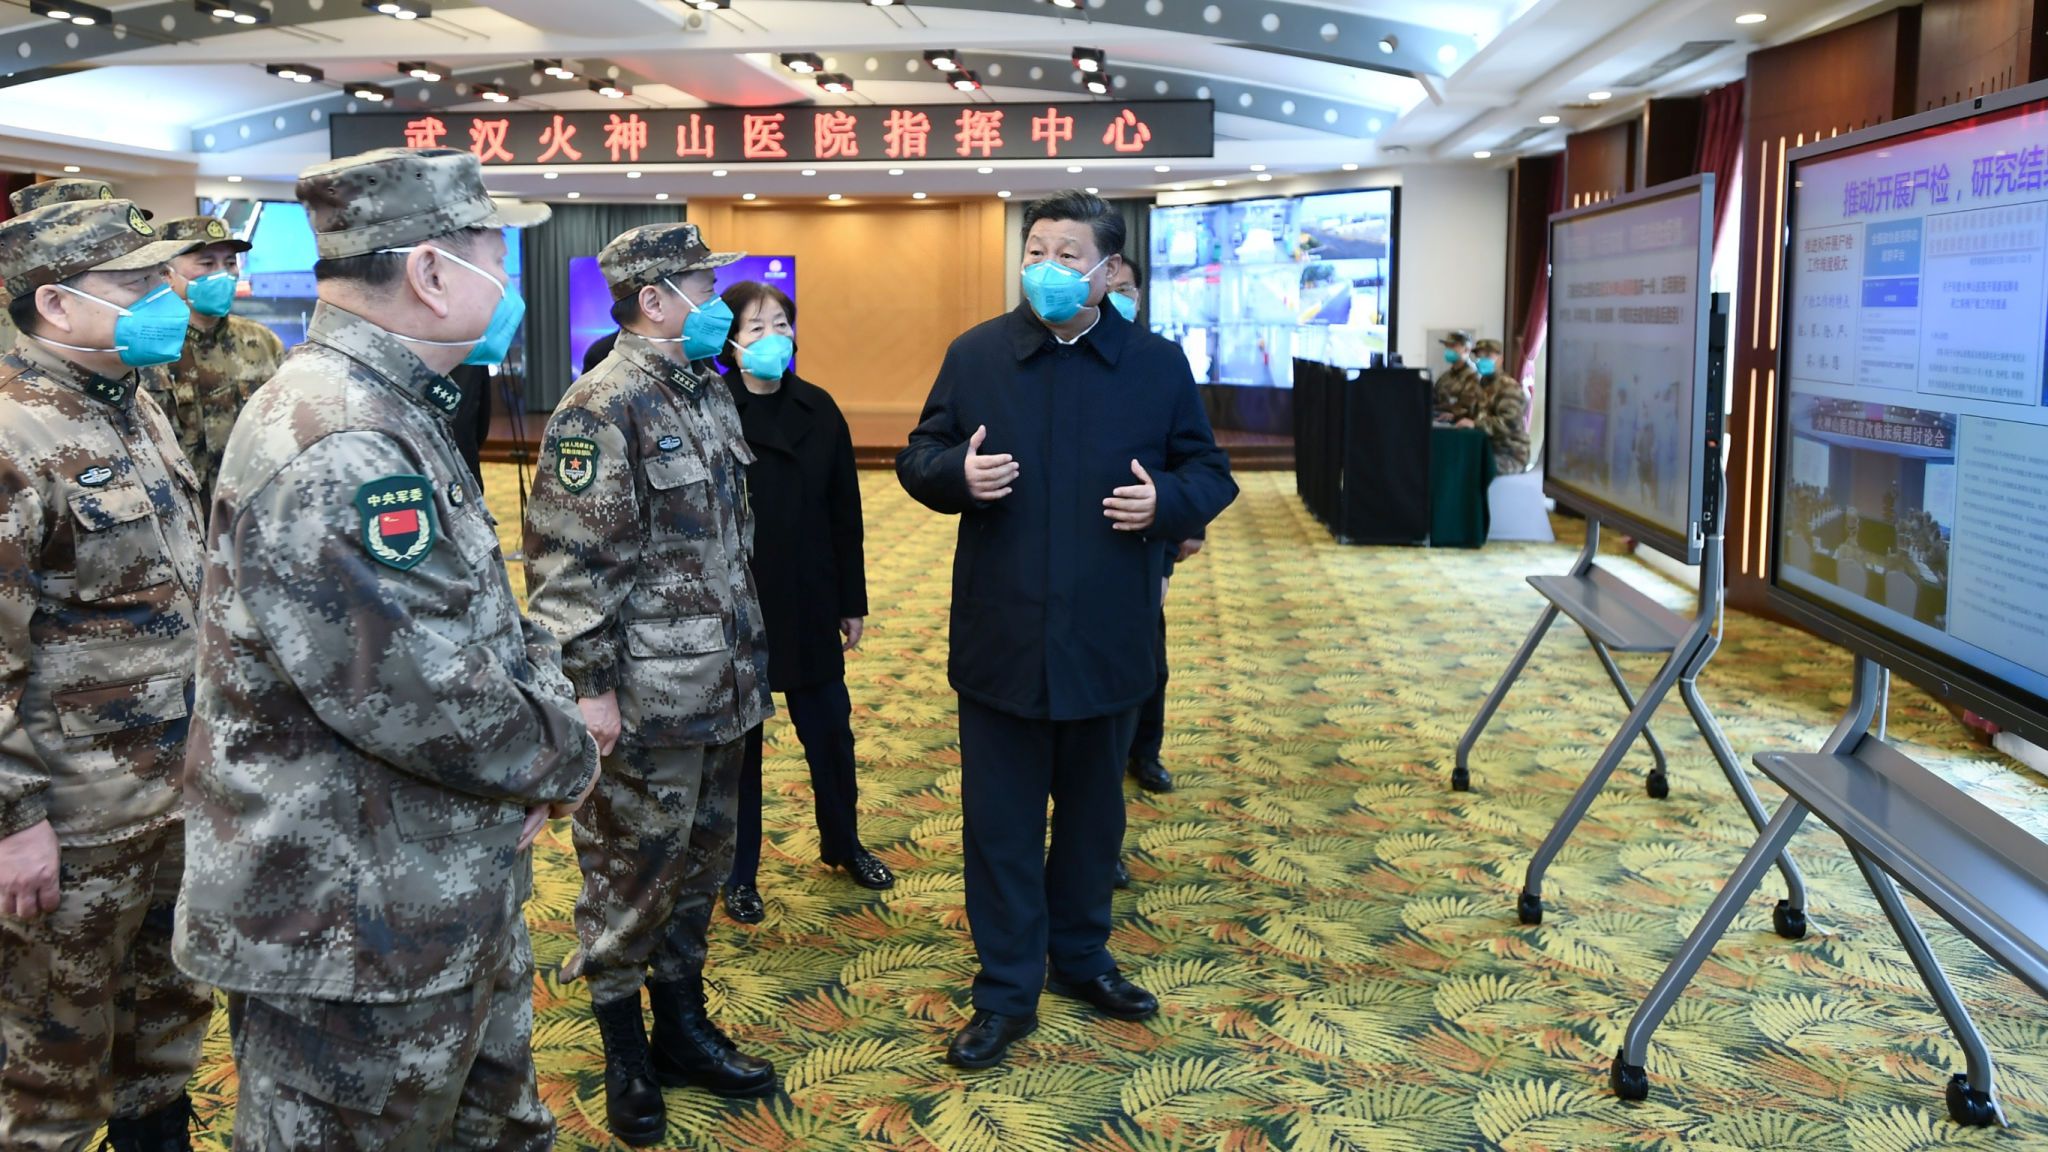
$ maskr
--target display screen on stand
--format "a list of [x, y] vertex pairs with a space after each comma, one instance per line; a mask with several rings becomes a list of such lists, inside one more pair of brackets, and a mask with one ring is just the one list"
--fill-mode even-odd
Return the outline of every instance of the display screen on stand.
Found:
[[2048, 100], [2037, 98], [1994, 111], [1902, 126], [1796, 158], [1790, 170], [1775, 471], [1774, 587], [1797, 604], [1847, 626], [1886, 663], [1940, 694], [1965, 681], [2040, 725], [2048, 708], [2048, 271], [2048, 170], [2041, 141], [2048, 132]]
[[1291, 389], [1294, 358], [1348, 367], [1365, 367], [1388, 350], [1393, 308], [1395, 195], [1389, 188], [1353, 192], [1152, 209], [1147, 295], [1150, 326], [1184, 348], [1199, 383]]
[[1707, 344], [1713, 196], [1710, 178], [1699, 177], [1552, 217], [1545, 491], [1570, 506], [1608, 522], [1685, 563], [1699, 562], [1705, 489], [1709, 380]]

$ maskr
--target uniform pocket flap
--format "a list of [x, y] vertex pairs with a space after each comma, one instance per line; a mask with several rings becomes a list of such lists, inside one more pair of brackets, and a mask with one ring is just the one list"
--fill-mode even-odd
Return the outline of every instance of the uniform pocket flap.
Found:
[[83, 737], [171, 722], [185, 718], [189, 711], [184, 676], [172, 675], [121, 684], [88, 688], [53, 695], [52, 701], [58, 714], [61, 730], [67, 738]]
[[654, 489], [667, 490], [687, 485], [709, 481], [709, 474], [703, 462], [695, 456], [672, 453], [665, 453], [645, 460], [645, 471], [649, 483]]
[[74, 493], [70, 500], [73, 515], [82, 529], [91, 532], [105, 531], [117, 525], [143, 519], [153, 514], [154, 506], [146, 491], [140, 485], [128, 484]]
[[399, 1064], [390, 1051], [321, 1029], [319, 1025], [293, 1016], [254, 997], [249, 997], [240, 1036], [235, 1045], [235, 1061], [242, 1076], [267, 1075], [278, 1082], [331, 1106], [353, 1112], [380, 1116], [392, 1094]]
[[422, 842], [453, 835], [464, 834], [523, 820], [525, 811], [515, 804], [468, 795], [425, 784], [405, 784], [392, 788], [393, 818], [401, 839], [408, 842]]
[[728, 647], [723, 617], [715, 615], [629, 623], [627, 627], [628, 650], [631, 655], [638, 658], [704, 655], [720, 652]]

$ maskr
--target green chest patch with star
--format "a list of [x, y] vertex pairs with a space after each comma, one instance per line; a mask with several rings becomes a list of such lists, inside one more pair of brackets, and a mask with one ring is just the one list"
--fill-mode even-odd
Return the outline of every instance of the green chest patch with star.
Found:
[[371, 557], [396, 570], [407, 571], [418, 565], [431, 553], [439, 534], [433, 497], [435, 487], [423, 476], [393, 474], [367, 483], [358, 488], [355, 501], [362, 517], [362, 540]]
[[599, 456], [599, 447], [594, 440], [583, 437], [561, 437], [556, 442], [556, 477], [567, 492], [578, 493], [588, 488], [594, 480]]

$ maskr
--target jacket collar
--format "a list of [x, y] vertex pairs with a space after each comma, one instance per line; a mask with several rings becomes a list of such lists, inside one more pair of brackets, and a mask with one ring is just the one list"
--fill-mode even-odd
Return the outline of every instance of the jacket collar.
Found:
[[[1007, 334], [1016, 359], [1020, 364], [1039, 352], [1056, 346], [1057, 341], [1050, 328], [1045, 325], [1026, 302], [1021, 304], [1006, 317]], [[1113, 308], [1103, 307], [1097, 323], [1075, 345], [1091, 347], [1108, 365], [1116, 366], [1132, 327]]]
[[331, 349], [357, 362], [389, 387], [435, 413], [442, 421], [450, 420], [461, 406], [461, 390], [452, 380], [431, 371], [407, 345], [395, 335], [365, 319], [323, 300], [317, 305], [307, 332], [308, 341]]
[[55, 382], [115, 408], [126, 409], [139, 383], [140, 372], [132, 372], [122, 378], [109, 378], [93, 372], [65, 358], [31, 338], [24, 336], [18, 341], [14, 352], [40, 373]]
[[715, 378], [713, 373], [697, 364], [682, 365], [670, 359], [654, 344], [638, 334], [622, 330], [615, 345], [615, 351], [623, 356], [641, 373], [665, 382], [692, 400]]
[[760, 399], [747, 389], [738, 369], [725, 374], [725, 380], [741, 417], [743, 434], [749, 442], [761, 447], [794, 455], [796, 446], [809, 434], [815, 421], [815, 405], [809, 393], [811, 387], [793, 372], [786, 375], [782, 383], [783, 402], [775, 407], [753, 402]]

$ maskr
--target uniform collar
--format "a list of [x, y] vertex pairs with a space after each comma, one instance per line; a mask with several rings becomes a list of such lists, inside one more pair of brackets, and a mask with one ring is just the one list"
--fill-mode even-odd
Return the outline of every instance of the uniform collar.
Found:
[[622, 330], [614, 349], [622, 354], [641, 372], [665, 382], [692, 400], [716, 379], [714, 374], [694, 364], [686, 365], [677, 363], [662, 353], [656, 345], [640, 335]]
[[233, 316], [222, 316], [211, 329], [205, 329], [195, 324], [188, 323], [187, 345], [202, 344], [215, 344], [224, 342], [228, 336]]
[[[1028, 303], [1022, 303], [1007, 317], [1007, 329], [1012, 349], [1018, 362], [1024, 362], [1039, 351], [1059, 346], [1054, 334], [1033, 311]], [[1107, 363], [1113, 366], [1118, 362], [1131, 326], [1113, 308], [1101, 307], [1095, 325], [1077, 341], [1074, 347], [1089, 346]]]
[[404, 342], [390, 332], [336, 305], [323, 301], [317, 305], [307, 331], [308, 341], [325, 346], [354, 360], [396, 390], [437, 414], [444, 421], [452, 418], [461, 405], [461, 390], [451, 379], [432, 372]]
[[109, 378], [93, 372], [63, 357], [31, 338], [25, 336], [17, 342], [15, 352], [43, 375], [58, 383], [115, 408], [126, 409], [139, 383], [139, 373], [133, 372], [121, 378]]

